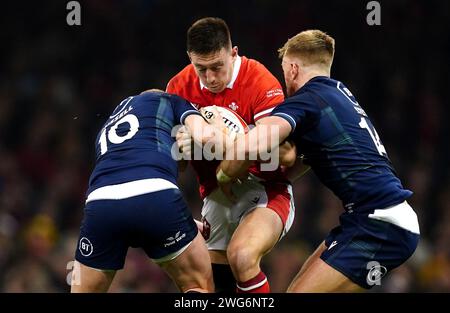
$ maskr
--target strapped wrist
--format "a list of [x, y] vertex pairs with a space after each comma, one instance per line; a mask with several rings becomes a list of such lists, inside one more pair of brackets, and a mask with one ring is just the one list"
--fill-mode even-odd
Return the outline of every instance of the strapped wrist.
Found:
[[232, 179], [232, 178], [225, 174], [223, 170], [221, 169], [217, 172], [216, 177], [217, 181], [220, 183], [227, 183], [231, 181]]

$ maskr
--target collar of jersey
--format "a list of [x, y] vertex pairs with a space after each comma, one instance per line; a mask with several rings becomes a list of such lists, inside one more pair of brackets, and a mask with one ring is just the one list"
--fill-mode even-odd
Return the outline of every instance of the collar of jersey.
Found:
[[326, 79], [324, 80], [330, 79], [330, 77], [324, 76], [315, 76], [308, 81], [300, 88], [293, 94], [296, 95], [302, 92], [308, 84], [313, 82], [315, 81], [322, 80]]
[[[235, 62], [233, 70], [232, 78], [230, 82], [226, 87], [227, 88], [232, 89], [234, 84], [236, 80], [240, 69], [241, 63], [241, 57], [238, 55], [235, 61]], [[204, 88], [208, 89], [201, 81], [199, 78], [201, 90], [202, 89]]]

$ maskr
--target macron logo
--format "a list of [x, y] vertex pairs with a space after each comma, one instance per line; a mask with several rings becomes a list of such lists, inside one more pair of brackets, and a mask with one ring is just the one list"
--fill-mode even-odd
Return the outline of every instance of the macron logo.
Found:
[[338, 244], [337, 241], [333, 241], [328, 248], [328, 250], [329, 250], [334, 247], [334, 246]]

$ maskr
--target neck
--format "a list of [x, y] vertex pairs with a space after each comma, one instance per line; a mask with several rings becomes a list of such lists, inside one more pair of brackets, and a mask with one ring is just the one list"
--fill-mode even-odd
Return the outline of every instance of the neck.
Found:
[[233, 59], [231, 69], [230, 76], [227, 83], [227, 87], [229, 85], [233, 77], [234, 69], [235, 69], [235, 65], [237, 57], [237, 56]]
[[297, 90], [304, 86], [308, 81], [315, 77], [322, 76], [330, 77], [330, 73], [329, 71], [321, 70], [313, 70], [309, 71], [304, 72], [304, 74], [299, 77], [298, 82], [298, 88]]

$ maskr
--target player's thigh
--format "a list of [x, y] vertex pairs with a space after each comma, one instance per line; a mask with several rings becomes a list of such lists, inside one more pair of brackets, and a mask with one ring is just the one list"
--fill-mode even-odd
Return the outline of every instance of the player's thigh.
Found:
[[183, 292], [189, 290], [209, 291], [210, 293], [214, 288], [212, 278], [211, 262], [209, 256], [204, 240], [199, 232], [192, 242], [184, 249], [185, 250], [173, 259], [157, 263], [163, 268], [176, 284]]
[[309, 258], [305, 262], [296, 276], [293, 280], [288, 288], [288, 292], [335, 292], [337, 291], [342, 292], [349, 291], [347, 292], [362, 290], [359, 286], [350, 281], [346, 276], [337, 271], [320, 259], [321, 254], [327, 249], [325, 242], [322, 242]]
[[123, 268], [128, 247], [126, 242], [127, 232], [126, 221], [131, 218], [132, 213], [124, 215], [123, 213], [127, 208], [127, 200], [97, 200], [88, 202], [84, 210], [84, 216], [81, 225], [79, 238], [75, 255], [77, 261], [90, 268], [101, 270], [118, 270]]
[[232, 238], [228, 252], [238, 249], [247, 247], [245, 250], [255, 253], [261, 256], [269, 251], [287, 232], [292, 224], [295, 210], [291, 185], [283, 182], [269, 181], [262, 182], [258, 181], [256, 177], [250, 175], [244, 186], [237, 194], [240, 202], [231, 209], [234, 215], [238, 214], [239, 224]]
[[[419, 235], [409, 230], [389, 222], [373, 219], [371, 212], [345, 212], [340, 217], [340, 225], [332, 230], [325, 240], [326, 249], [322, 249], [322, 253], [317, 253], [296, 278], [291, 286], [290, 290], [303, 291], [353, 291], [370, 288], [381, 283], [381, 279], [391, 270], [400, 265], [408, 259], [417, 245]], [[400, 213], [405, 220], [410, 215], [414, 217], [412, 209], [405, 203], [393, 206], [388, 210], [381, 210], [381, 215], [386, 218], [391, 214]]]
[[272, 181], [265, 181], [260, 183], [264, 191], [266, 202], [265, 206], [276, 213], [280, 218], [283, 224], [283, 228], [279, 240], [281, 240], [287, 233], [290, 229], [293, 223], [295, 216], [295, 207], [294, 198], [293, 194], [292, 187], [289, 183], [284, 182]]
[[94, 269], [75, 261], [71, 279], [71, 292], [74, 293], [99, 292], [105, 292], [108, 290], [115, 275], [116, 271], [105, 271]]
[[142, 247], [148, 256], [156, 262], [161, 262], [174, 257], [182, 252], [184, 248], [188, 246], [199, 233], [191, 213], [183, 199], [181, 192], [177, 189], [170, 189], [152, 193], [140, 198], [138, 202], [134, 205], [140, 210], [134, 215], [133, 225], [133, 232], [129, 241], [131, 246], [136, 247]]
[[209, 255], [203, 238], [199, 231], [190, 211], [183, 199], [181, 192], [177, 188], [154, 193], [142, 200], [152, 205], [142, 207], [140, 213], [136, 219], [134, 225], [135, 240], [132, 245], [142, 247], [148, 256], [155, 262], [163, 267], [181, 290], [197, 288], [209, 291], [211, 278], [211, 268]]
[[296, 277], [288, 288], [288, 292], [303, 292], [307, 293], [316, 292], [355, 292], [362, 291], [363, 288], [354, 283], [344, 275], [323, 261], [320, 257], [314, 256], [309, 262], [304, 270]]
[[[202, 218], [205, 228], [210, 230], [206, 242], [209, 250], [216, 251], [211, 253], [213, 262], [220, 263], [224, 263], [225, 259], [220, 251], [226, 251], [230, 243], [231, 239], [237, 228], [241, 224], [248, 214], [256, 208], [264, 208], [268, 207], [273, 212], [266, 212], [260, 215], [270, 215], [269, 220], [277, 215], [281, 218], [282, 230], [276, 240], [279, 240], [289, 229], [293, 221], [295, 209], [293, 200], [292, 189], [289, 184], [277, 182], [261, 182], [251, 176], [249, 178], [238, 185], [233, 186], [233, 190], [238, 200], [236, 203], [231, 203], [219, 188], [205, 198], [202, 213]], [[278, 232], [279, 225], [278, 221], [274, 224], [269, 225], [277, 230], [273, 232]], [[265, 243], [270, 240], [263, 236], [259, 236], [259, 240]], [[256, 228], [251, 228], [248, 232], [259, 232], [260, 230]], [[262, 247], [262, 252], [270, 248], [274, 245], [269, 243], [269, 247]], [[271, 234], [269, 234], [270, 239], [272, 239]], [[259, 243], [257, 246], [261, 247]]]
[[219, 251], [226, 251], [229, 242], [233, 233], [237, 226], [237, 220], [233, 220], [231, 208], [233, 205], [227, 198], [220, 189], [215, 189], [212, 193], [205, 198], [202, 209], [202, 219], [204, 231], [203, 233], [205, 237], [206, 243], [209, 250], [218, 251], [218, 257], [220, 257]]
[[228, 250], [228, 255], [234, 251], [248, 250], [251, 253], [255, 254], [259, 257], [263, 256], [266, 253], [277, 243], [283, 230], [283, 224], [278, 214], [272, 210], [267, 208], [256, 208], [245, 215], [240, 222], [239, 225], [233, 235]]
[[322, 242], [313, 253], [313, 254], [309, 256], [302, 266], [300, 270], [297, 274], [295, 278], [296, 279], [304, 273], [313, 263], [315, 259], [320, 258], [320, 256], [327, 248], [325, 244], [325, 242]]

